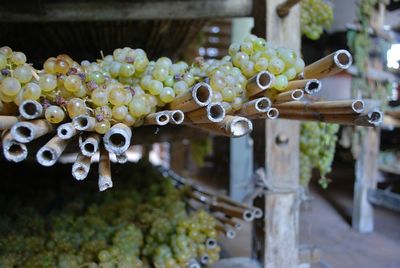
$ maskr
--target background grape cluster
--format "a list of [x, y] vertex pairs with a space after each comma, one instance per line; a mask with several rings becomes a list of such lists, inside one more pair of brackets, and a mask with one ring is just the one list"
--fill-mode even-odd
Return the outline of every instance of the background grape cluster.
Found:
[[11, 202], [2, 202], [0, 220], [0, 267], [63, 267], [67, 268], [80, 267], [126, 267], [135, 268], [146, 267], [151, 264], [158, 268], [165, 267], [185, 267], [191, 259], [199, 259], [204, 255], [208, 256], [211, 264], [219, 258], [219, 246], [209, 249], [205, 246], [208, 238], [216, 239], [217, 235], [215, 219], [202, 210], [189, 213], [183, 199], [183, 193], [172, 185], [170, 181], [155, 171], [152, 165], [141, 162], [132, 170], [119, 172], [121, 188], [116, 191], [98, 194], [83, 189], [77, 194], [73, 187], [65, 187], [57, 194], [53, 191], [39, 193], [37, 197], [26, 201], [22, 198], [17, 198]]
[[333, 22], [333, 11], [332, 6], [323, 0], [302, 0], [301, 3], [301, 31], [303, 35], [312, 40], [316, 40], [320, 38], [324, 30], [328, 30], [331, 26]]

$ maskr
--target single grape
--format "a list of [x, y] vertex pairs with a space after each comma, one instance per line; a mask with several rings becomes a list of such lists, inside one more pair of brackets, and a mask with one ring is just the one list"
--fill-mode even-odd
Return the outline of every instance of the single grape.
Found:
[[54, 105], [50, 106], [45, 110], [45, 119], [51, 123], [55, 124], [59, 123], [63, 121], [65, 117], [65, 113], [64, 112], [59, 106]]
[[57, 80], [55, 75], [49, 74], [45, 74], [41, 76], [39, 80], [39, 84], [43, 92], [49, 92], [53, 90], [57, 87]]
[[15, 96], [19, 93], [21, 89], [21, 85], [19, 81], [16, 79], [12, 77], [7, 77], [1, 81], [0, 88], [1, 93], [8, 96]]
[[112, 117], [116, 120], [120, 121], [124, 120], [124, 119], [128, 113], [128, 108], [125, 106], [114, 106], [112, 110]]
[[168, 87], [163, 88], [163, 89], [160, 94], [160, 99], [165, 103], [169, 103], [174, 100], [175, 96], [175, 94], [172, 88]]
[[104, 134], [110, 129], [111, 125], [109, 121], [107, 120], [102, 120], [104, 121], [97, 122], [95, 125], [95, 131], [100, 134]]
[[70, 75], [66, 77], [63, 84], [66, 89], [71, 92], [75, 92], [79, 91], [82, 85], [82, 83], [81, 78], [77, 75]]
[[24, 53], [20, 52], [13, 52], [12, 55], [11, 60], [13, 63], [14, 64], [18, 66], [24, 64], [26, 61], [26, 57]]
[[73, 118], [79, 115], [83, 115], [87, 113], [87, 107], [85, 103], [82, 99], [76, 98], [72, 98], [74, 99], [69, 100], [67, 106], [67, 111], [70, 118]]
[[26, 100], [37, 100], [39, 99], [41, 95], [41, 91], [42, 91], [39, 85], [35, 83], [28, 83], [24, 86], [23, 91], [23, 98]]
[[92, 92], [91, 97], [92, 102], [97, 106], [103, 106], [108, 104], [109, 95], [107, 91], [104, 89], [99, 88], [97, 89], [96, 89]]

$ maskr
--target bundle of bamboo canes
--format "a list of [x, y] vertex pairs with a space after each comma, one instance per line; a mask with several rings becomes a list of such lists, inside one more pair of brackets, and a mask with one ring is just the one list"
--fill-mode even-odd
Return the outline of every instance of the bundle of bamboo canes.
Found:
[[[177, 125], [182, 124], [215, 134], [230, 137], [239, 137], [248, 134], [253, 130], [251, 119], [275, 119], [279, 117], [287, 119], [315, 121], [366, 126], [378, 126], [382, 120], [382, 113], [375, 107], [361, 100], [337, 101], [301, 101], [303, 96], [310, 95], [321, 90], [321, 83], [318, 79], [334, 74], [349, 67], [351, 63], [351, 56], [346, 50], [339, 50], [304, 68], [304, 72], [295, 81], [290, 81], [287, 88], [282, 92], [271, 88], [275, 77], [267, 71], [262, 71], [248, 80], [246, 88], [249, 101], [243, 104], [240, 109], [234, 110], [229, 102], [213, 102], [212, 97], [214, 93], [208, 82], [200, 82], [194, 85], [191, 90], [178, 96], [168, 105], [166, 110], [161, 110], [150, 114], [138, 120], [138, 124], [153, 125], [158, 128], [170, 124]], [[96, 154], [100, 154], [99, 169], [99, 189], [102, 191], [112, 186], [110, 167], [110, 154], [115, 154], [119, 163], [125, 163], [127, 159], [126, 152], [130, 146], [134, 135], [131, 128], [123, 123], [116, 123], [104, 134], [97, 134], [95, 128], [98, 119], [90, 115], [81, 115], [59, 124], [51, 124], [44, 117], [44, 105], [35, 100], [25, 100], [17, 108], [14, 104], [0, 102], [0, 126], [3, 154], [8, 161], [19, 162], [23, 161], [27, 158], [29, 149], [27, 144], [44, 136], [51, 135], [54, 136], [37, 151], [36, 158], [39, 163], [44, 166], [51, 166], [56, 163], [69, 144], [78, 151], [77, 157], [72, 169], [72, 175], [78, 180], [85, 179], [91, 167], [92, 157]], [[239, 211], [231, 210], [230, 205], [220, 201], [209, 203], [215, 210], [224, 211], [230, 216], [239, 216]], [[140, 127], [134, 129], [140, 132]], [[194, 192], [194, 196], [199, 194]]]

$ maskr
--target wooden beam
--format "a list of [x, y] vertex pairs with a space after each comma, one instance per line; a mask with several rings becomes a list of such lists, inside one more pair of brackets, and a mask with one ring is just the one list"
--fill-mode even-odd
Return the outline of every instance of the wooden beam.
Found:
[[[252, 15], [252, 1], [246, 0], [211, 0], [195, 1], [197, 0], [183, 1], [174, 0], [170, 1], [157, 1], [109, 1], [107, 2], [103, 1], [100, 3], [96, 1], [72, 1], [62, 2], [54, 1], [41, 3], [40, 12], [34, 9], [31, 11], [18, 12], [17, 7], [12, 9], [0, 9], [0, 21], [5, 22], [38, 22], [61, 21], [83, 21], [128, 20], [167, 19], [199, 19], [225, 17], [247, 17]], [[18, 1], [16, 5], [22, 5]]]

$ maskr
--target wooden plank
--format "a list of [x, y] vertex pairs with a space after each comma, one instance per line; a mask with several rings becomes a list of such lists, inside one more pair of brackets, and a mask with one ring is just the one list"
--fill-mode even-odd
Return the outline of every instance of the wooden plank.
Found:
[[389, 209], [400, 212], [400, 194], [388, 191], [389, 190], [371, 189], [368, 192], [368, 200], [373, 204], [388, 208]]
[[380, 129], [368, 128], [366, 136], [358, 158], [356, 162], [356, 175], [354, 189], [352, 224], [353, 228], [362, 233], [372, 232], [374, 228], [374, 218], [373, 207], [368, 200], [368, 190], [376, 188], [376, 182], [378, 167], [378, 161], [380, 137]]
[[[295, 121], [279, 120], [268, 121], [256, 120], [255, 125], [254, 136], [256, 155], [256, 166], [266, 166], [266, 179], [271, 190], [265, 192], [265, 197], [262, 203], [258, 199], [257, 203], [264, 206], [264, 222], [257, 221], [255, 234], [259, 237], [264, 236], [263, 241], [255, 241], [254, 246], [255, 251], [261, 251], [258, 257], [262, 260], [264, 268], [298, 268], [298, 242], [299, 206], [298, 201], [299, 173], [299, 123]], [[291, 9], [288, 16], [281, 18], [276, 14], [276, 7], [285, 0], [264, 0], [262, 5], [261, 0], [255, 0], [255, 22], [256, 26], [253, 30], [255, 34], [266, 34], [267, 39], [275, 44], [287, 47], [300, 52], [300, 10], [298, 4]], [[266, 25], [263, 30], [260, 24]]]
[[19, 22], [23, 21], [38, 22], [61, 21], [83, 21], [88, 20], [92, 21], [117, 20], [135, 20], [158, 19], [197, 19], [226, 17], [244, 17], [252, 15], [252, 1], [244, 0], [211, 0], [195, 1], [197, 0], [183, 1], [174, 0], [172, 1], [163, 1], [158, 0], [154, 1], [136, 2], [138, 1], [111, 1], [98, 3], [97, 1], [91, 1], [45, 2], [41, 3], [40, 12], [31, 11], [29, 12], [16, 12], [15, 9], [0, 9], [0, 21], [7, 22]]

